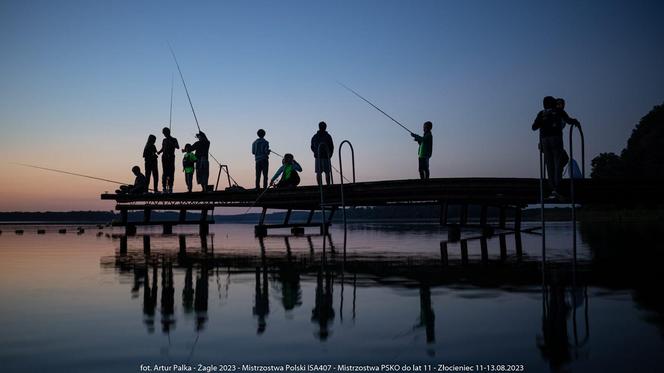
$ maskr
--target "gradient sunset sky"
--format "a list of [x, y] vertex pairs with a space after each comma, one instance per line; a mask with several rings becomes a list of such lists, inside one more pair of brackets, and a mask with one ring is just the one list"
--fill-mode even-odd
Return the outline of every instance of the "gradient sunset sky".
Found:
[[[620, 152], [636, 122], [655, 105], [664, 103], [664, 3], [660, 1], [199, 1], [1, 1], [0, 6], [0, 129], [0, 211], [111, 210], [113, 203], [99, 201], [99, 193], [116, 189], [112, 184], [24, 168], [10, 162], [27, 163], [131, 182], [131, 165], [143, 166], [142, 149], [149, 134], [158, 135], [169, 120], [171, 77], [175, 74], [173, 133], [181, 145], [194, 141], [196, 126], [167, 44], [171, 43], [177, 53], [201, 126], [212, 142], [211, 152], [228, 167], [241, 186], [253, 187], [254, 160], [250, 149], [258, 128], [264, 128], [273, 151], [293, 153], [303, 167], [303, 184], [315, 183], [309, 142], [320, 120], [325, 120], [336, 143], [349, 138], [355, 147], [358, 181], [417, 178], [417, 146], [405, 131], [335, 83], [345, 82], [417, 133], [425, 120], [433, 121], [434, 149], [431, 164], [431, 177], [534, 177], [538, 175], [537, 134], [529, 129], [545, 94], [566, 98], [568, 112], [582, 122], [586, 136], [587, 165], [599, 152]], [[184, 190], [184, 178], [178, 167], [176, 190]], [[276, 170], [280, 159], [271, 156], [270, 175]], [[217, 166], [210, 171], [216, 179]]]

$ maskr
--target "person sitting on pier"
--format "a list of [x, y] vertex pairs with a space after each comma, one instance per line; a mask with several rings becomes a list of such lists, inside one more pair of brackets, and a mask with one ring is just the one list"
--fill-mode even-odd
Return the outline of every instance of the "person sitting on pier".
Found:
[[198, 140], [191, 146], [191, 151], [195, 151], [196, 161], [196, 179], [198, 184], [201, 185], [203, 193], [208, 190], [209, 168], [209, 161], [208, 161], [210, 142], [204, 132], [200, 131], [196, 136]]
[[423, 134], [422, 136], [412, 133], [410, 134], [419, 145], [418, 150], [418, 168], [420, 179], [424, 180], [429, 179], [430, 174], [429, 167], [429, 160], [432, 154], [432, 122], [428, 121], [423, 124]]
[[328, 186], [331, 182], [331, 158], [334, 150], [334, 146], [332, 138], [326, 130], [327, 126], [325, 122], [321, 121], [319, 124], [319, 129], [316, 134], [312, 138], [310, 147], [314, 155], [315, 161], [315, 168], [316, 178], [318, 185], [322, 185], [322, 173], [325, 173], [325, 179]]
[[185, 154], [183, 158], [183, 170], [185, 174], [185, 180], [187, 187], [188, 192], [192, 192], [193, 182], [193, 178], [195, 167], [196, 161], [197, 159], [195, 155], [192, 151], [192, 147], [191, 144], [186, 144], [184, 148]]
[[162, 154], [162, 185], [164, 193], [172, 193], [175, 170], [175, 149], [179, 149], [179, 145], [177, 139], [171, 136], [171, 132], [168, 127], [164, 127], [162, 131], [164, 137], [161, 148], [156, 154]]
[[148, 189], [148, 182], [146, 176], [142, 174], [139, 166], [133, 166], [132, 171], [136, 177], [135, 180], [134, 185], [121, 185], [119, 189], [115, 191], [118, 194], [140, 194], [147, 193]]
[[543, 109], [537, 115], [532, 125], [532, 130], [535, 131], [539, 130], [540, 136], [540, 149], [543, 154], [546, 168], [547, 180], [552, 191], [549, 198], [560, 198], [560, 185], [565, 162], [565, 152], [563, 142], [563, 131], [565, 124], [580, 126], [579, 121], [568, 116], [564, 109], [564, 99], [559, 103], [553, 96], [546, 96], [543, 100]]
[[252, 143], [252, 153], [255, 157], [255, 188], [260, 189], [261, 174], [263, 178], [263, 188], [267, 188], [267, 184], [269, 161], [269, 156], [270, 150], [268, 141], [264, 139], [265, 132], [262, 128], [257, 131], [258, 138]]
[[302, 172], [302, 169], [298, 162], [294, 160], [293, 155], [287, 152], [282, 160], [282, 166], [276, 171], [275, 175], [271, 178], [270, 186], [274, 185], [275, 180], [282, 175], [282, 176], [278, 183], [276, 184], [276, 188], [295, 188], [300, 182], [300, 178], [298, 172]]
[[156, 193], [159, 190], [158, 185], [159, 174], [158, 167], [158, 159], [157, 150], [155, 145], [156, 139], [155, 135], [150, 134], [149, 136], [143, 152], [143, 157], [145, 161], [145, 175], [148, 183], [147, 187], [148, 191], [151, 177], [152, 176], [154, 181], [153, 184], [153, 188]]

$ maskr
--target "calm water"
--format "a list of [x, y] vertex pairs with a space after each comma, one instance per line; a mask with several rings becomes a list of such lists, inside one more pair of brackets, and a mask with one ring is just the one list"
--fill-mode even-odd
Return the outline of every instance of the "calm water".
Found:
[[[57, 234], [58, 227], [22, 226], [24, 235], [14, 234], [14, 227], [3, 226], [0, 242], [0, 369], [4, 372], [61, 371], [139, 371], [140, 364], [310, 363], [359, 364], [407, 363], [523, 364], [527, 371], [660, 371], [664, 363], [664, 315], [661, 268], [663, 256], [659, 224], [579, 224], [578, 229], [578, 262], [572, 271], [572, 232], [570, 223], [551, 224], [548, 230], [547, 265], [542, 286], [541, 236], [529, 234], [496, 236], [446, 244], [446, 231], [435, 224], [359, 224], [349, 227], [345, 261], [342, 230], [334, 226], [323, 255], [323, 236], [253, 238], [253, 225], [216, 225], [209, 236], [202, 239], [192, 230], [165, 236], [155, 230], [124, 239], [119, 230], [88, 228], [85, 233]], [[477, 237], [478, 231], [463, 231], [464, 238]], [[37, 228], [47, 231], [38, 236]]]

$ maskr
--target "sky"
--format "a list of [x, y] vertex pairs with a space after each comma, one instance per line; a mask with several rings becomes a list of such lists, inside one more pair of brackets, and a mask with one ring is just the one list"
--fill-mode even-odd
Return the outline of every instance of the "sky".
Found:
[[[303, 167], [303, 184], [315, 184], [313, 157], [308, 145], [319, 121], [325, 121], [336, 144], [349, 139], [355, 148], [357, 181], [417, 178], [417, 146], [406, 131], [337, 84], [343, 81], [418, 134], [424, 121], [433, 121], [434, 146], [431, 161], [431, 177], [538, 177], [537, 134], [529, 129], [545, 95], [566, 98], [568, 113], [582, 122], [586, 139], [586, 166], [589, 174], [590, 160], [601, 152], [620, 152], [637, 121], [656, 105], [664, 103], [664, 25], [661, 21], [664, 5], [661, 1], [234, 1], [62, 1], [0, 0], [0, 211], [111, 210], [113, 203], [99, 200], [100, 193], [116, 189], [113, 184], [21, 167], [12, 162], [33, 164], [131, 183], [131, 166], [143, 166], [142, 150], [149, 133], [161, 137], [161, 128], [168, 125], [172, 80], [174, 84], [172, 130], [181, 145], [195, 141], [196, 125], [169, 49], [169, 42], [178, 57], [200, 125], [212, 142], [211, 153], [227, 166], [240, 185], [253, 188], [254, 166], [251, 145], [260, 127], [276, 153], [292, 152]], [[184, 191], [184, 177], [177, 166], [175, 190]], [[269, 162], [272, 175], [281, 160], [273, 156]], [[350, 170], [350, 158], [344, 150], [344, 169]], [[219, 168], [211, 166], [212, 181]]]

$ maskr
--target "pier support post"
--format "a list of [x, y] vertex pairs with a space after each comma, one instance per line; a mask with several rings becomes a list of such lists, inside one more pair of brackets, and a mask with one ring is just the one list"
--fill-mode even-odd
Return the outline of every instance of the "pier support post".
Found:
[[504, 206], [500, 206], [499, 211], [499, 228], [504, 229], [506, 228], [506, 210]]
[[448, 256], [448, 252], [447, 243], [448, 242], [442, 241], [440, 243], [441, 264], [442, 267], [447, 267], [449, 262]]
[[487, 225], [487, 209], [488, 209], [487, 205], [483, 205], [481, 206], [480, 217], [480, 225], [483, 227]]
[[283, 224], [286, 225], [289, 223], [290, 217], [291, 217], [292, 209], [288, 209], [285, 216]]
[[447, 201], [445, 201], [441, 203], [440, 208], [440, 225], [447, 225], [448, 221], [448, 212], [449, 206]]
[[516, 232], [515, 233], [515, 240], [516, 252], [517, 258], [520, 260], [522, 257], [523, 253], [522, 246], [521, 233], [522, 232], [518, 231]]
[[507, 251], [506, 238], [505, 234], [501, 234], [499, 237], [500, 255], [501, 261], [505, 261], [507, 256]]
[[151, 245], [150, 236], [148, 235], [144, 235], [143, 238], [143, 249], [145, 254], [149, 254], [151, 249]]
[[515, 207], [514, 226], [514, 231], [519, 232], [521, 229], [522, 213], [522, 209], [519, 207]]
[[144, 209], [143, 214], [143, 222], [148, 223], [146, 222], [150, 222], [151, 218], [151, 209]]
[[481, 260], [482, 264], [487, 264], [488, 262], [488, 248], [487, 239], [483, 236], [480, 240], [481, 256]]
[[187, 210], [183, 209], [182, 208], [179, 212], [179, 221], [180, 223], [184, 223], [186, 220], [186, 218]]
[[461, 236], [460, 226], [456, 225], [451, 225], [449, 226], [448, 227], [448, 241], [455, 242], [459, 240]]
[[184, 235], [179, 235], [179, 255], [184, 256], [186, 256], [186, 236]]
[[163, 234], [165, 234], [169, 235], [173, 233], [173, 225], [169, 223], [165, 223], [164, 225], [163, 223]]
[[126, 255], [128, 246], [127, 237], [126, 235], [122, 235], [120, 238], [120, 254], [122, 255]]
[[137, 229], [136, 225], [132, 224], [127, 224], [125, 230], [126, 230], [126, 234], [130, 236], [136, 235]]
[[468, 251], [467, 240], [463, 240], [461, 241], [460, 242], [460, 250], [461, 254], [462, 264], [464, 266], [468, 265]]
[[463, 226], [467, 225], [468, 215], [468, 204], [465, 203], [461, 205], [460, 212], [460, 220], [459, 224], [462, 226]]
[[202, 236], [207, 236], [209, 233], [209, 225], [206, 221], [205, 223], [201, 222], [201, 223], [199, 226], [199, 234]]

